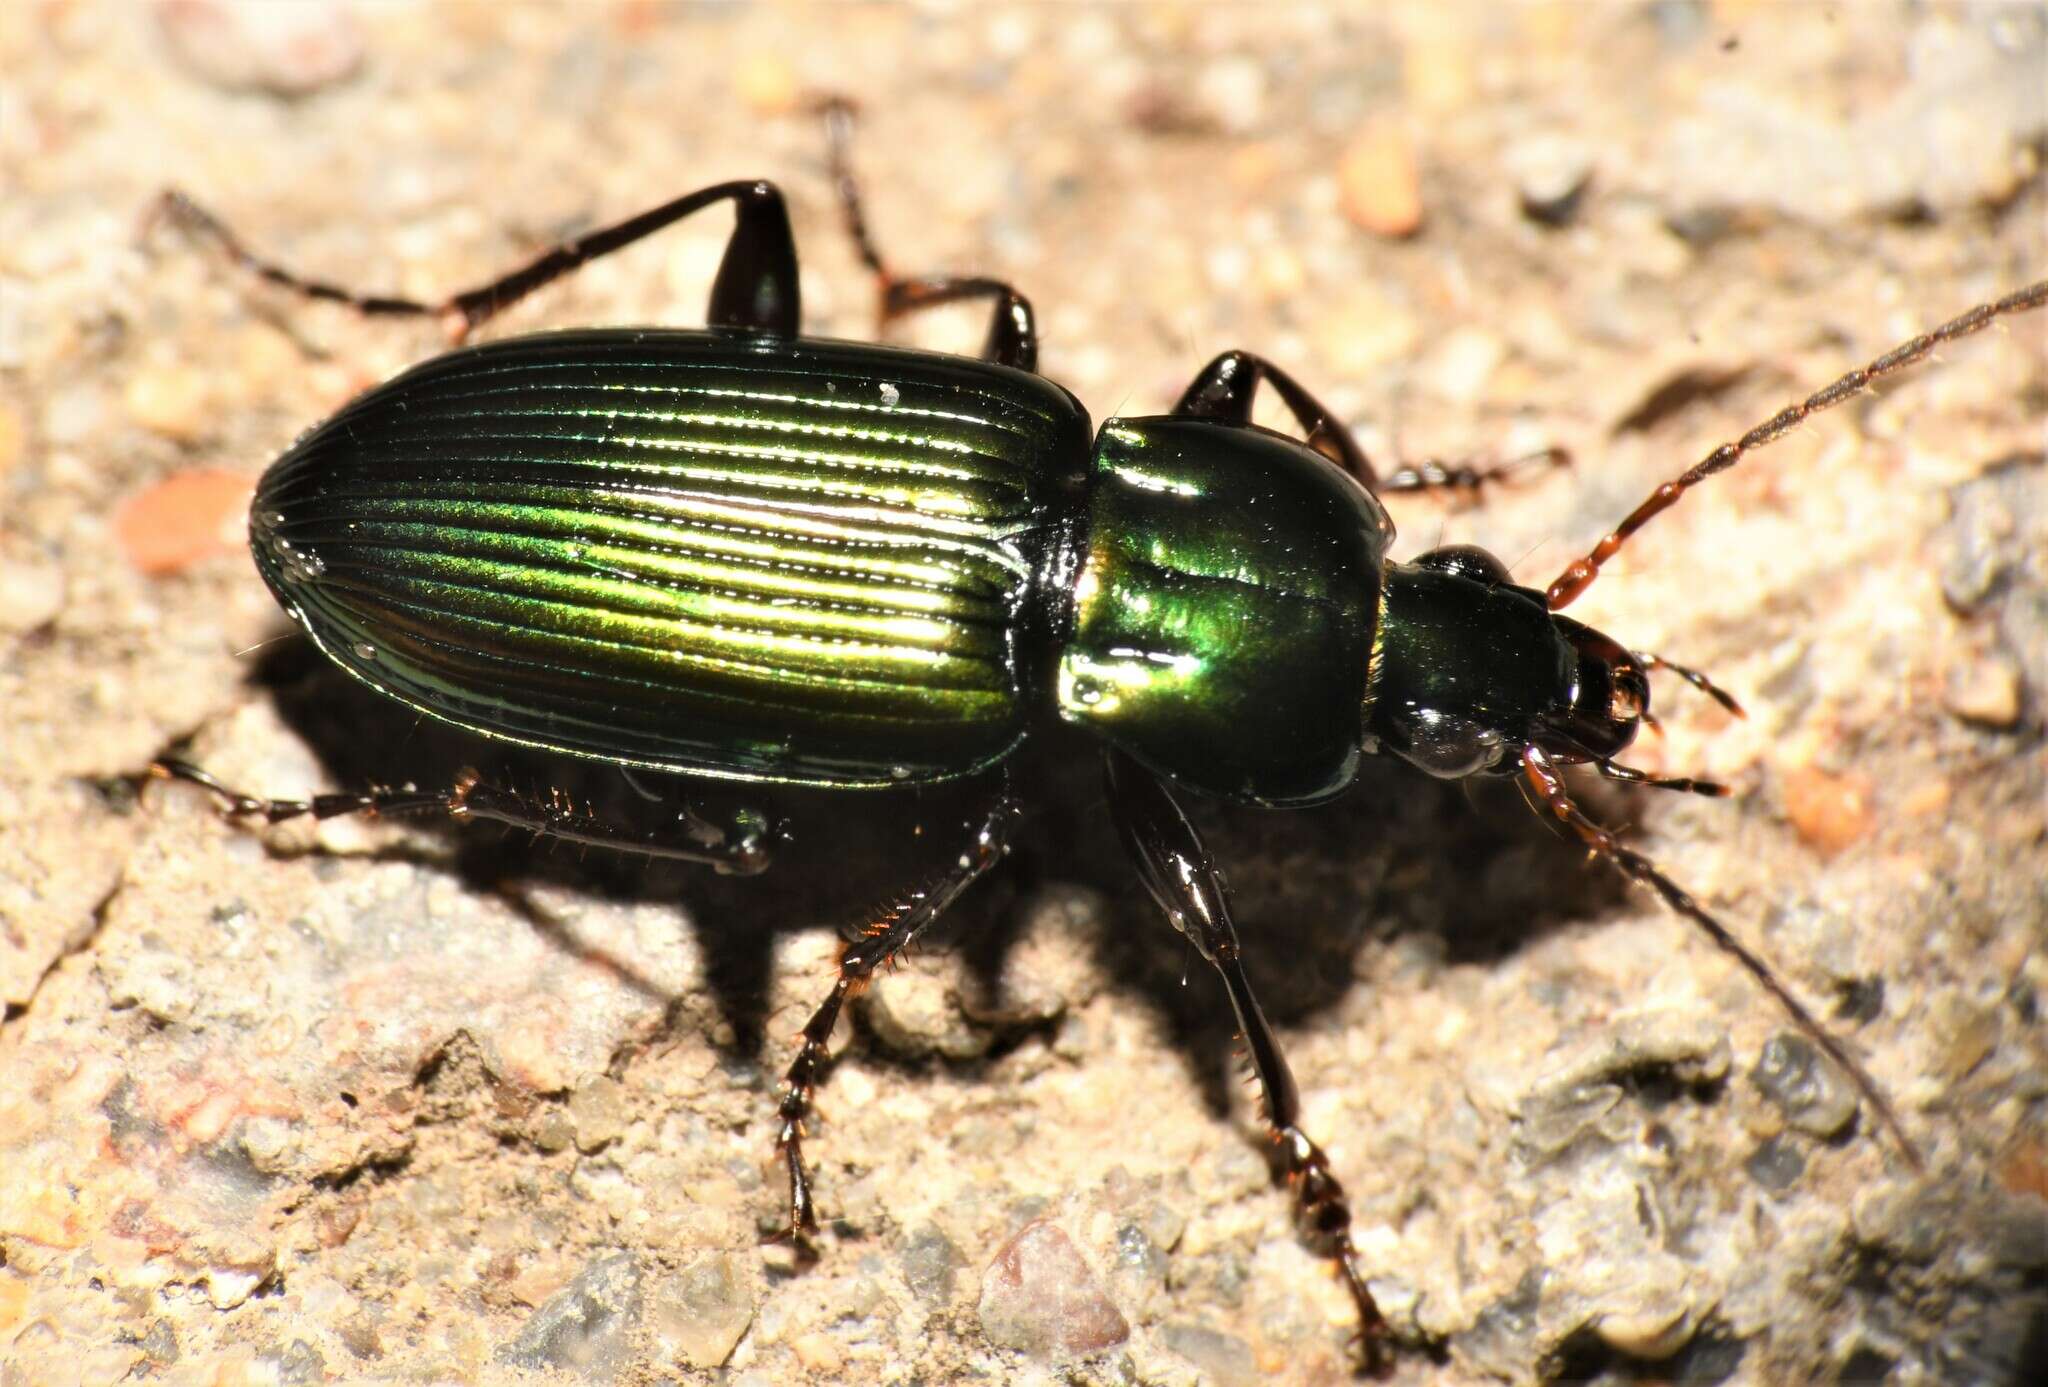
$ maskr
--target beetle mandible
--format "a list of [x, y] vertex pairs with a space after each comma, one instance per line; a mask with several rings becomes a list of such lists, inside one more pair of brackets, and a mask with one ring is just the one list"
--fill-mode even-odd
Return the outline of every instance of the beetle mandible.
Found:
[[[437, 303], [361, 295], [272, 265], [181, 193], [159, 206], [264, 280], [371, 314], [444, 317], [458, 347], [366, 393], [299, 441], [262, 475], [250, 513], [254, 559], [277, 600], [327, 657], [381, 694], [483, 736], [640, 770], [851, 791], [989, 776], [999, 787], [944, 878], [897, 898], [849, 945], [785, 1075], [777, 1139], [788, 1173], [788, 1235], [805, 1249], [819, 1222], [801, 1140], [842, 1004], [1002, 859], [1019, 812], [1004, 765], [1051, 718], [1096, 734], [1117, 829], [1152, 897], [1223, 981], [1306, 1239], [1333, 1262], [1356, 1308], [1365, 1362], [1383, 1363], [1387, 1331], [1351, 1236], [1345, 1190], [1303, 1124], [1294, 1081], [1245, 974], [1222, 876], [1175, 800], [1175, 790], [1267, 807], [1313, 806], [1344, 793], [1365, 754], [1386, 751], [1437, 777], [1518, 776], [1537, 804], [1629, 879], [1649, 888], [1737, 959], [1854, 1082], [1910, 1165], [1918, 1152], [1871, 1077], [1754, 953], [1662, 871], [1588, 817], [1565, 786], [1567, 766], [1653, 787], [1718, 796], [1718, 783], [1645, 774], [1616, 760], [1651, 716], [1649, 674], [1661, 667], [1735, 709], [1706, 677], [1560, 615], [1626, 541], [1696, 484], [1946, 342], [2048, 303], [2048, 281], [1969, 311], [1791, 405], [1664, 485], [1542, 591], [1522, 586], [1485, 550], [1453, 544], [1395, 563], [1380, 493], [1486, 481], [1478, 470], [1380, 475], [1341, 422], [1286, 370], [1249, 351], [1227, 351], [1202, 368], [1169, 415], [1090, 421], [1079, 400], [1035, 371], [1039, 337], [1029, 299], [997, 278], [895, 275], [874, 246], [845, 157], [846, 112], [833, 109], [833, 168], [844, 216], [879, 289], [882, 321], [969, 299], [993, 306], [981, 358], [802, 337], [795, 248], [782, 194], [768, 181], [720, 183], [559, 246], [511, 273]], [[730, 204], [736, 216], [702, 329], [628, 328], [542, 333], [464, 347], [469, 332], [541, 285], [706, 208]], [[283, 801], [241, 794], [189, 763], [165, 759], [156, 772], [212, 790], [232, 813], [270, 819], [435, 812], [746, 875], [770, 866], [773, 835], [749, 817], [722, 832], [656, 837], [466, 772], [445, 790], [383, 789]], [[1295, 439], [1251, 422], [1259, 390], [1270, 386], [1301, 428]]]

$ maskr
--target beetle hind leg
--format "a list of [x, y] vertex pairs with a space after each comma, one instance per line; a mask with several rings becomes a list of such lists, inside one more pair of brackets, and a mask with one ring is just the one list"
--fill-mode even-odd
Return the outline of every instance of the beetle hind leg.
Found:
[[1332, 1262], [1359, 1316], [1355, 1337], [1363, 1367], [1369, 1371], [1385, 1370], [1388, 1327], [1366, 1283], [1362, 1264], [1349, 1232], [1351, 1215], [1347, 1197], [1323, 1149], [1302, 1129], [1298, 1089], [1243, 970], [1240, 947], [1221, 878], [1194, 829], [1159, 779], [1114, 749], [1104, 758], [1108, 796], [1119, 830], [1152, 896], [1174, 925], [1218, 972], [1231, 1002], [1246, 1057], [1262, 1096], [1262, 1115], [1293, 1193], [1297, 1226], [1305, 1241]]
[[876, 279], [878, 290], [878, 327], [925, 309], [967, 300], [989, 299], [994, 305], [982, 353], [985, 359], [1027, 371], [1036, 371], [1038, 336], [1033, 309], [1028, 299], [1007, 282], [987, 277], [942, 275], [901, 276], [893, 271], [879, 251], [868, 224], [859, 182], [851, 167], [850, 150], [855, 109], [849, 98], [834, 95], [820, 98], [816, 104], [826, 121], [830, 172], [846, 228], [860, 259]]
[[271, 284], [312, 299], [340, 304], [368, 316], [423, 316], [443, 319], [457, 344], [486, 321], [539, 288], [593, 260], [615, 252], [718, 202], [732, 201], [736, 212], [735, 226], [712, 289], [708, 314], [709, 325], [793, 338], [800, 328], [800, 303], [794, 242], [782, 194], [771, 182], [742, 179], [697, 190], [632, 217], [560, 243], [520, 267], [476, 287], [433, 302], [362, 293], [299, 274], [253, 253], [227, 225], [179, 190], [165, 190], [150, 210], [144, 228], [168, 220], [214, 244], [235, 264]]
[[812, 1098], [830, 1058], [827, 1046], [846, 1000], [870, 981], [876, 971], [906, 949], [966, 891], [1005, 856], [1019, 807], [1006, 785], [951, 868], [924, 888], [906, 892], [877, 915], [863, 935], [843, 948], [833, 988], [799, 1033], [800, 1047], [785, 1073], [776, 1145], [783, 1157], [788, 1175], [788, 1224], [771, 1241], [788, 1241], [805, 1260], [815, 1255], [812, 1239], [819, 1229], [811, 1179], [802, 1154], [803, 1126], [812, 1113]]

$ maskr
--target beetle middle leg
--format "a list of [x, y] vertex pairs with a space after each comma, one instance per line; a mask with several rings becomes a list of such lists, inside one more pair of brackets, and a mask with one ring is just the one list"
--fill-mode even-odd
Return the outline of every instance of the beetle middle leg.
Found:
[[1297, 1226], [1318, 1252], [1332, 1260], [1356, 1307], [1361, 1354], [1368, 1369], [1384, 1367], [1388, 1327], [1369, 1290], [1349, 1230], [1351, 1214], [1346, 1196], [1322, 1148], [1301, 1128], [1299, 1095], [1291, 1072], [1243, 971], [1240, 944], [1229, 910], [1223, 881], [1195, 831], [1161, 780], [1122, 753], [1111, 749], [1104, 758], [1108, 795], [1119, 832], [1152, 896], [1174, 926], [1217, 971], [1226, 989], [1252, 1070], [1262, 1094], [1264, 1118], [1294, 1191]]
[[757, 875], [771, 863], [765, 823], [749, 815], [728, 829], [686, 811], [678, 816], [678, 826], [652, 831], [599, 817], [558, 790], [532, 794], [485, 782], [475, 770], [463, 770], [448, 789], [423, 791], [407, 786], [321, 794], [302, 800], [263, 798], [235, 790], [198, 766], [167, 757], [150, 766], [150, 776], [194, 784], [214, 794], [231, 818], [260, 818], [272, 824], [307, 816], [320, 820], [353, 815], [375, 818], [445, 813], [460, 821], [491, 821], [545, 838], [621, 853], [711, 866], [722, 875]]
[[236, 264], [272, 284], [313, 299], [341, 304], [368, 316], [423, 316], [444, 319], [458, 344], [484, 322], [541, 287], [587, 263], [632, 244], [716, 203], [732, 201], [737, 219], [710, 296], [709, 324], [794, 338], [799, 330], [800, 303], [794, 242], [783, 197], [774, 184], [761, 180], [739, 180], [697, 190], [627, 219], [561, 243], [523, 265], [474, 288], [432, 302], [362, 293], [293, 272], [254, 254], [228, 226], [181, 191], [165, 190], [151, 210], [149, 221], [169, 220], [212, 241]]
[[810, 1239], [819, 1229], [810, 1177], [802, 1159], [803, 1128], [821, 1072], [830, 1057], [826, 1048], [846, 999], [866, 985], [877, 970], [916, 940], [976, 881], [1005, 857], [1020, 805], [1011, 792], [1006, 775], [998, 796], [951, 868], [929, 885], [905, 893], [879, 914], [862, 935], [843, 948], [834, 987], [802, 1028], [798, 1052], [785, 1073], [777, 1142], [788, 1171], [789, 1223], [778, 1238], [790, 1241], [801, 1258], [813, 1255]]
[[1039, 338], [1030, 301], [1006, 281], [980, 276], [927, 275], [901, 276], [891, 270], [871, 235], [857, 178], [851, 167], [850, 146], [855, 111], [850, 99], [829, 95], [816, 102], [827, 125], [829, 171], [841, 206], [843, 220], [861, 261], [876, 278], [878, 289], [878, 326], [885, 327], [895, 319], [943, 304], [985, 298], [995, 304], [981, 355], [987, 360], [1035, 372]]

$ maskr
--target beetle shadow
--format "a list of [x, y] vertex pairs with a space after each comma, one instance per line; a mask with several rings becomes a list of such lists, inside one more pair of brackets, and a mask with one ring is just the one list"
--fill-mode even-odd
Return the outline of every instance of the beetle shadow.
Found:
[[[606, 765], [512, 748], [409, 713], [335, 669], [301, 638], [268, 646], [252, 676], [338, 787], [410, 781], [426, 788], [450, 784], [466, 766], [514, 788], [559, 788], [602, 815], [638, 823], [669, 815], [682, 803], [721, 822], [743, 807], [798, 826], [759, 878], [721, 877], [706, 868], [603, 852], [538, 852], [527, 834], [486, 834], [444, 818], [421, 819], [422, 829], [443, 838], [466, 886], [500, 896], [564, 953], [597, 961], [673, 1015], [682, 999], [624, 957], [566, 927], [521, 888], [543, 881], [615, 901], [680, 906], [703, 955], [708, 999], [732, 1034], [729, 1057], [750, 1066], [762, 1062], [777, 939], [787, 932], [858, 924], [861, 913], [935, 877], [954, 856], [993, 793], [987, 782], [868, 794], [854, 813], [847, 794], [621, 774]], [[1593, 915], [1617, 902], [1626, 888], [1551, 833], [1506, 783], [1437, 782], [1392, 762], [1369, 758], [1346, 797], [1314, 811], [1264, 811], [1181, 798], [1228, 880], [1248, 977], [1269, 1019], [1284, 1032], [1338, 1005], [1356, 983], [1363, 958], [1402, 940], [1432, 966], [1489, 962], [1510, 954], [1543, 932]], [[932, 947], [958, 949], [976, 986], [993, 997], [1023, 919], [1018, 905], [1040, 881], [1085, 885], [1106, 897], [1117, 926], [1096, 933], [1099, 969], [1161, 1020], [1213, 1113], [1228, 1115], [1238, 1081], [1235, 1024], [1219, 981], [1146, 896], [1123, 849], [1102, 790], [1099, 749], [1081, 735], [1059, 729], [1037, 740], [1013, 770], [1027, 811], [997, 890], [979, 885], [932, 935]]]
[[[1548, 829], [1507, 780], [1440, 782], [1390, 759], [1367, 757], [1351, 790], [1335, 803], [1309, 810], [1273, 811], [1177, 796], [1227, 881], [1246, 974], [1268, 1020], [1283, 1033], [1336, 1008], [1391, 947], [1429, 975], [1449, 966], [1494, 963], [1548, 932], [1596, 916], [1618, 903], [1628, 890], [1616, 874], [1588, 865], [1583, 852]], [[1086, 882], [1106, 893], [1120, 927], [1099, 932], [1096, 946], [1101, 970], [1158, 1017], [1216, 1117], [1227, 1117], [1244, 1078], [1234, 1017], [1215, 971], [1171, 928], [1143, 888], [1119, 841], [1101, 785], [1100, 758], [1083, 744], [1049, 770], [1055, 812], [1035, 816], [1039, 833], [1024, 846], [1058, 866], [1059, 879]]]
[[881, 791], [864, 797], [865, 812], [848, 813], [845, 793], [695, 780], [654, 773], [629, 777], [604, 764], [509, 746], [414, 714], [340, 672], [301, 637], [267, 645], [251, 675], [286, 723], [314, 754], [332, 785], [352, 789], [409, 782], [427, 790], [445, 787], [472, 766], [486, 781], [522, 791], [559, 791], [601, 818], [655, 829], [683, 807], [725, 824], [744, 809], [798, 829], [774, 846], [771, 870], [755, 877], [722, 877], [709, 867], [604, 851], [554, 850], [517, 829], [494, 833], [435, 814], [413, 820], [419, 830], [446, 843], [445, 859], [468, 888], [500, 897], [564, 954], [598, 962], [624, 984], [674, 1014], [683, 998], [602, 940], [583, 936], [546, 909], [528, 887], [547, 883], [615, 902], [676, 906], [702, 952], [708, 998], [732, 1035], [729, 1058], [755, 1064], [762, 1056], [778, 938], [822, 926], [850, 929], [869, 910], [935, 877], [961, 850], [967, 819], [978, 819], [991, 799], [987, 785]]

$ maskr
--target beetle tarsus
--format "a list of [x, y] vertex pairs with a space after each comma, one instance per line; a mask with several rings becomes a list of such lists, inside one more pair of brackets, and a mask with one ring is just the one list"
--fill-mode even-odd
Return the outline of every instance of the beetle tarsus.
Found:
[[1020, 805], [1011, 795], [1006, 777], [997, 799], [952, 867], [934, 882], [906, 893], [876, 913], [855, 939], [843, 946], [833, 988], [802, 1028], [799, 1047], [784, 1076], [784, 1087], [777, 1111], [779, 1122], [776, 1146], [786, 1162], [789, 1196], [788, 1225], [771, 1240], [793, 1244], [802, 1258], [818, 1226], [812, 1182], [801, 1151], [805, 1124], [812, 1114], [815, 1089], [830, 1061], [828, 1046], [845, 1001], [868, 983], [878, 968], [891, 964], [976, 881], [1005, 857]]
[[1378, 490], [1382, 492], [1438, 491], [1451, 493], [1453, 497], [1473, 501], [1487, 488], [1510, 480], [1522, 473], [1541, 467], [1560, 468], [1570, 466], [1572, 458], [1568, 450], [1553, 445], [1511, 458], [1485, 461], [1448, 463], [1434, 458], [1417, 463], [1403, 463], [1380, 480]]

